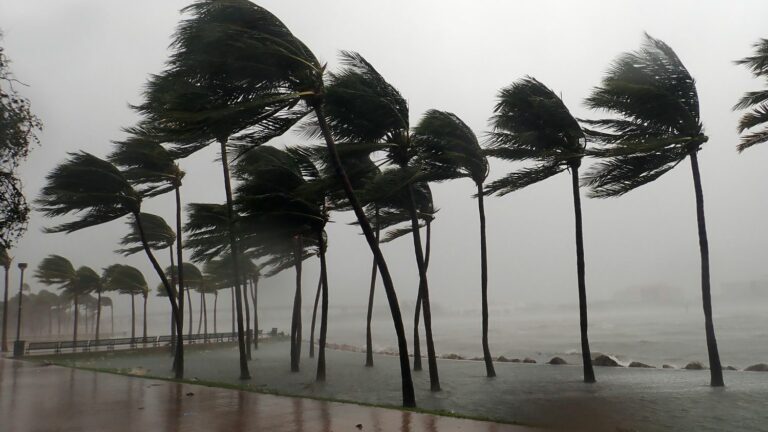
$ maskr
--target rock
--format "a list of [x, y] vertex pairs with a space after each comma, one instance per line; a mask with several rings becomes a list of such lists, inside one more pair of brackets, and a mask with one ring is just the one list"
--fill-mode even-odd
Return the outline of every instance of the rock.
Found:
[[737, 371], [738, 369], [734, 367], [729, 365], [724, 368], [724, 370], [733, 371]]
[[768, 372], [768, 364], [763, 363], [759, 363], [759, 364], [752, 365], [746, 368], [745, 367], [745, 371], [762, 372]]
[[593, 360], [593, 364], [594, 366], [617, 367], [621, 367], [621, 365], [613, 359], [610, 357], [606, 355], [600, 355], [594, 359]]
[[696, 361], [692, 361], [687, 364], [684, 368], [684, 369], [689, 370], [703, 370], [707, 368], [700, 362]]
[[675, 366], [667, 364], [663, 364], [662, 368], [665, 369], [675, 369]]
[[441, 359], [456, 360], [464, 360], [464, 357], [454, 353], [448, 353], [450, 354], [445, 354], [441, 356]]
[[654, 366], [648, 365], [641, 362], [634, 361], [629, 364], [630, 369], [631, 368], [654, 368]]
[[516, 363], [520, 363], [521, 361], [521, 360], [517, 358], [514, 358], [510, 360], [511, 362]]
[[501, 362], [508, 362], [511, 361], [504, 356], [499, 356], [496, 361]]
[[523, 362], [521, 363], [526, 363], [533, 364], [537, 363], [536, 360], [532, 359], [528, 357], [527, 357], [521, 361]]
[[553, 365], [565, 365], [568, 363], [563, 359], [562, 358], [555, 356], [557, 357], [553, 357], [548, 363], [548, 364]]

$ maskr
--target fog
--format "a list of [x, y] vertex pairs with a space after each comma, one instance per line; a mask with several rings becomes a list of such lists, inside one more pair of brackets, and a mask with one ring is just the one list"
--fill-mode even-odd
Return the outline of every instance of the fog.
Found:
[[[768, 307], [768, 298], [745, 298], [748, 290], [728, 288], [768, 279], [768, 251], [766, 167], [768, 148], [754, 148], [741, 155], [736, 152], [738, 114], [730, 109], [744, 92], [764, 86], [732, 61], [750, 54], [754, 42], [765, 35], [766, 1], [703, 2], [699, 1], [485, 1], [469, 2], [425, 1], [268, 1], [258, 2], [281, 18], [334, 71], [338, 66], [338, 49], [359, 51], [409, 100], [412, 125], [430, 107], [455, 112], [482, 138], [499, 89], [528, 74], [557, 91], [577, 118], [596, 117], [581, 103], [617, 54], [638, 48], [644, 31], [671, 44], [698, 82], [703, 122], [710, 139], [700, 154], [711, 255], [715, 316], [724, 313], [732, 296]], [[104, 157], [112, 150], [110, 142], [124, 136], [120, 128], [133, 125], [138, 118], [127, 105], [138, 102], [148, 74], [161, 71], [184, 1], [4, 0], [0, 4], [0, 28], [14, 74], [30, 87], [20, 88], [44, 124], [41, 140], [21, 170], [28, 199], [35, 199], [47, 173], [71, 151], [82, 150]], [[583, 199], [588, 298], [593, 305], [636, 307], [637, 302], [650, 309], [667, 298], [697, 307], [700, 296], [700, 265], [690, 164], [686, 161], [654, 183], [618, 199]], [[573, 209], [569, 177], [565, 174], [504, 197], [487, 199], [490, 283], [489, 294], [494, 311], [548, 305], [569, 305], [577, 302]], [[437, 311], [480, 309], [479, 232], [474, 186], [468, 179], [433, 186], [434, 200], [440, 210], [433, 225], [432, 257], [429, 272], [432, 299]], [[41, 228], [55, 224], [34, 212], [28, 232], [12, 252], [17, 261], [29, 262], [32, 269], [48, 254], [61, 254], [79, 265], [101, 269], [117, 261], [142, 268], [153, 290], [159, 281], [143, 254], [125, 258], [112, 252], [127, 226], [120, 221], [69, 235], [42, 233]], [[333, 214], [328, 231], [331, 306], [363, 306], [367, 298], [372, 255], [348, 214]], [[223, 180], [214, 147], [179, 162], [187, 174], [181, 196], [184, 202], [223, 202]], [[402, 303], [414, 303], [418, 278], [411, 240], [406, 237], [383, 247]], [[292, 301], [293, 274], [291, 270], [261, 283], [262, 308], [284, 307]], [[175, 208], [169, 195], [147, 200], [144, 209], [171, 220]], [[308, 261], [305, 277], [305, 304], [311, 302], [318, 272], [316, 260]], [[491, 164], [490, 181], [514, 168], [497, 160]], [[149, 308], [158, 313], [167, 309], [167, 301], [153, 297]], [[275, 141], [277, 145], [303, 142], [295, 133]], [[116, 301], [116, 310], [128, 311], [125, 297]], [[35, 291], [43, 287], [35, 280], [29, 280]], [[377, 295], [377, 305], [384, 306], [384, 295]], [[701, 321], [699, 308], [690, 313]], [[661, 299], [643, 293], [658, 292]]]

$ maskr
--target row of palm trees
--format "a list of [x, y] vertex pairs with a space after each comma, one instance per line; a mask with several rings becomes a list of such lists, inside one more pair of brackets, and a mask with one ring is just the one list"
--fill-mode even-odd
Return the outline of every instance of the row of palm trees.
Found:
[[[432, 327], [428, 271], [431, 225], [436, 213], [429, 184], [467, 177], [476, 184], [480, 225], [482, 344], [487, 376], [495, 376], [488, 340], [488, 277], [483, 196], [507, 194], [569, 170], [574, 202], [577, 279], [584, 381], [595, 382], [589, 346], [580, 187], [590, 188], [590, 196], [600, 198], [620, 196], [660, 177], [688, 157], [691, 163], [696, 200], [702, 273], [701, 284], [712, 386], [724, 385], [712, 320], [707, 237], [697, 153], [706, 142], [694, 79], [667, 44], [647, 35], [641, 49], [621, 55], [585, 102], [589, 107], [606, 115], [602, 120], [576, 120], [556, 93], [532, 77], [522, 79], [499, 91], [485, 149], [468, 126], [454, 113], [430, 109], [412, 128], [407, 99], [358, 53], [341, 52], [342, 68], [332, 73], [270, 12], [245, 0], [201, 0], [182, 10], [189, 15], [179, 24], [166, 69], [150, 77], [142, 103], [134, 107], [142, 118], [106, 160], [84, 152], [74, 153], [48, 175], [37, 204], [48, 217], [78, 214], [80, 219], [47, 229], [51, 232], [72, 232], [130, 215], [134, 244], [140, 244], [157, 272], [169, 301], [178, 337], [182, 337], [185, 287], [188, 282], [184, 264], [168, 277], [151, 251], [168, 248], [174, 260], [171, 237], [156, 244], [150, 237], [151, 218], [141, 211], [142, 201], [173, 190], [176, 202], [175, 263], [183, 263], [183, 249], [190, 249], [192, 262], [216, 262], [230, 269], [230, 285], [234, 293], [241, 379], [248, 379], [250, 307], [244, 299], [250, 284], [255, 316], [256, 286], [259, 276], [295, 268], [296, 284], [291, 332], [291, 370], [299, 370], [302, 335], [301, 261], [317, 255], [321, 270], [315, 304], [321, 304], [317, 380], [324, 381], [328, 299], [325, 227], [332, 212], [352, 210], [372, 252], [373, 262], [367, 321], [367, 365], [372, 365], [370, 324], [377, 272], [383, 283], [397, 335], [404, 406], [416, 405], [404, 326], [394, 284], [379, 244], [408, 234], [412, 238], [419, 281], [414, 337], [414, 369], [421, 369], [418, 321], [423, 316], [431, 390], [440, 390]], [[198, 203], [187, 206], [187, 224], [182, 227], [181, 182], [184, 175], [176, 162], [212, 144], [219, 146], [224, 183], [225, 203]], [[767, 122], [767, 92], [748, 94], [737, 108], [754, 107], [741, 123], [742, 131]], [[298, 126], [307, 137], [322, 139], [325, 145], [278, 148], [262, 145]], [[487, 184], [488, 156], [527, 164]], [[759, 77], [767, 76], [766, 41], [762, 42], [756, 57], [743, 60]], [[183, 347], [177, 343], [174, 364], [177, 378], [183, 377]], [[766, 130], [745, 136], [740, 149], [768, 138]], [[579, 171], [586, 156], [597, 160], [584, 174]]]

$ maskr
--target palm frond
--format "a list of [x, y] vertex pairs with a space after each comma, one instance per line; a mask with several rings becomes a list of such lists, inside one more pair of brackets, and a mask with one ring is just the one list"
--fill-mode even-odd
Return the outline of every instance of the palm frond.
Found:
[[[166, 222], [162, 217], [153, 214], [141, 212], [140, 217], [146, 240], [150, 247], [155, 250], [166, 249], [175, 243], [176, 239], [176, 233]], [[130, 231], [120, 240], [120, 245], [124, 247], [114, 252], [127, 256], [143, 251], [143, 246], [140, 233], [136, 222], [132, 220], [127, 222]]]
[[484, 187], [484, 195], [497, 195], [502, 196], [521, 189], [547, 179], [567, 169], [567, 167], [559, 164], [541, 164], [536, 166], [522, 169], [510, 173], [499, 179], [492, 181]]

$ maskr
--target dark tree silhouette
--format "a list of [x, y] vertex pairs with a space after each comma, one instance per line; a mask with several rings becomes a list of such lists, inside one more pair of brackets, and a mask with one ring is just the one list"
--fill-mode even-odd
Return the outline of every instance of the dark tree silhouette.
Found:
[[[742, 134], [741, 141], [737, 148], [740, 152], [754, 145], [768, 142], [768, 85], [765, 89], [756, 91], [747, 92], [734, 107], [735, 110], [750, 110], [742, 115], [737, 130]], [[737, 64], [745, 66], [755, 77], [764, 81], [768, 79], [768, 39], [761, 39], [754, 45], [755, 51], [753, 56], [747, 57], [736, 62]]]

